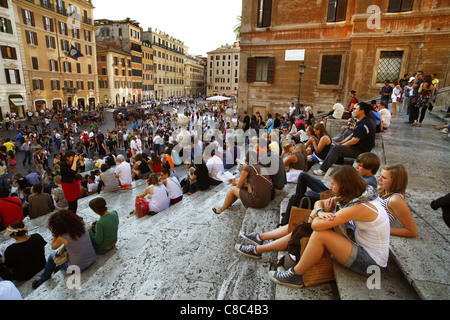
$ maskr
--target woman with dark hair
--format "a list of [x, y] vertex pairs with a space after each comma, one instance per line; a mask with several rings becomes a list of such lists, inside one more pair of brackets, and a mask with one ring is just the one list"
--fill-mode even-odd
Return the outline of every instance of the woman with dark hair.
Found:
[[[427, 109], [431, 108], [434, 95], [435, 91], [435, 87], [432, 83], [432, 79], [431, 75], [424, 76], [424, 82], [420, 86], [418, 91], [419, 97], [416, 105], [413, 109], [414, 115], [414, 121], [413, 126], [421, 127], [421, 123], [423, 122]], [[420, 118], [418, 117], [420, 112]]]
[[107, 205], [105, 199], [101, 197], [98, 197], [93, 199], [89, 202], [89, 206], [94, 212], [100, 216], [99, 220], [91, 224], [88, 228], [88, 232], [92, 242], [94, 249], [97, 254], [103, 254], [113, 249], [117, 241], [118, 228], [119, 224], [119, 220], [117, 212], [114, 210], [108, 210]]
[[32, 192], [28, 199], [29, 216], [32, 219], [45, 215], [53, 211], [55, 208], [52, 197], [48, 194], [43, 192], [43, 187], [41, 183], [38, 183], [33, 185], [31, 190]]
[[323, 162], [332, 146], [332, 139], [328, 132], [323, 124], [319, 123], [314, 126], [314, 135], [312, 135], [310, 139], [311, 143], [312, 150], [311, 155], [308, 156], [308, 162], [312, 162], [312, 164], [320, 162]]
[[27, 229], [22, 221], [17, 221], [10, 224], [6, 230], [4, 236], [13, 238], [16, 241], [5, 249], [2, 246], [2, 255], [0, 267], [0, 277], [6, 280], [14, 280], [25, 281], [31, 279], [35, 274], [43, 269], [45, 265], [45, 248], [46, 242], [39, 233], [35, 233], [29, 236]]
[[74, 153], [72, 150], [66, 152], [65, 156], [61, 163], [60, 167], [61, 173], [61, 186], [63, 190], [66, 199], [69, 205], [69, 209], [75, 213], [76, 213], [77, 209], [78, 198], [80, 197], [80, 185], [76, 178], [79, 163], [83, 163], [79, 156]]
[[[68, 254], [68, 261], [59, 266], [64, 271], [74, 272], [75, 271], [82, 272], [92, 265], [95, 260], [96, 254], [83, 220], [72, 211], [68, 210], [59, 210], [50, 217], [48, 224], [49, 228], [53, 235], [51, 249], [56, 250], [64, 245]], [[48, 258], [43, 272], [38, 280], [33, 281], [32, 285], [33, 289], [37, 288], [43, 283], [50, 278], [56, 267], [54, 260], [57, 251], [53, 251]]]

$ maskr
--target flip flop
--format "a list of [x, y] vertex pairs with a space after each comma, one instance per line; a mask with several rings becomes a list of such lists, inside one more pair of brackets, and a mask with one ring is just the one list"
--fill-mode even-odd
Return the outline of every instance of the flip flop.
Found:
[[222, 213], [222, 211], [219, 213], [218, 213], [216, 208], [212, 208], [213, 212], [218, 215]]

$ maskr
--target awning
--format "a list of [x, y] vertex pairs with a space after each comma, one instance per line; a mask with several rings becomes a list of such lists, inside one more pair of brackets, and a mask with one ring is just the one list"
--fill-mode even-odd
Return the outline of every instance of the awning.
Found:
[[19, 98], [10, 98], [10, 100], [14, 105], [19, 106], [25, 106], [26, 104], [24, 100]]

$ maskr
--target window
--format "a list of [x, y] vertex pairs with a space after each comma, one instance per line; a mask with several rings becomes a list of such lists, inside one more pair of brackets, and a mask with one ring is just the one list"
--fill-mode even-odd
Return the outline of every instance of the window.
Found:
[[17, 57], [16, 50], [14, 47], [6, 46], [1, 46], [1, 54], [2, 58], [7, 59], [17, 60]]
[[342, 55], [323, 55], [322, 60], [320, 78], [320, 84], [327, 85], [340, 85], [340, 75], [342, 59]]
[[62, 35], [66, 35], [66, 36], [68, 35], [68, 31], [67, 24], [62, 22], [59, 23], [60, 30], [60, 34]]
[[70, 51], [69, 50], [69, 44], [68, 40], [61, 39], [61, 50], [62, 50], [66, 52]]
[[47, 48], [54, 49], [56, 49], [56, 42], [54, 37], [50, 36], [45, 36], [46, 40], [46, 44]]
[[47, 17], [45, 17], [44, 15], [43, 20], [44, 29], [47, 31], [53, 32], [54, 31], [53, 26], [53, 22], [51, 18]]
[[30, 11], [25, 9], [22, 9], [23, 22], [25, 25], [34, 26], [35, 26], [34, 16], [33, 12]]
[[275, 57], [248, 57], [247, 74], [247, 82], [261, 82], [274, 83], [274, 65]]
[[11, 34], [13, 33], [11, 21], [10, 20], [3, 17], [0, 17], [0, 32], [8, 33]]
[[21, 84], [20, 73], [20, 71], [16, 69], [4, 69], [5, 71], [6, 79], [6, 83], [9, 84]]
[[414, 0], [390, 0], [389, 3], [388, 12], [400, 12], [411, 11], [413, 10], [413, 6]]
[[272, 4], [272, 0], [259, 0], [258, 3], [257, 28], [268, 27], [272, 26], [271, 25], [271, 18]]
[[89, 41], [90, 43], [91, 39], [91, 31], [87, 30], [84, 30], [85, 37], [85, 41]]
[[60, 90], [60, 81], [58, 80], [51, 80], [51, 90]]
[[49, 61], [50, 71], [57, 72], [58, 70], [58, 64], [56, 60], [50, 59]]
[[36, 32], [26, 31], [26, 39], [28, 44], [37, 45], [38, 45], [37, 34]]
[[6, 0], [0, 0], [0, 7], [7, 8], [8, 8], [8, 1]]
[[382, 83], [386, 80], [391, 80], [389, 81], [400, 79], [400, 75], [401, 67], [402, 63], [403, 51], [381, 51], [380, 56], [378, 68], [377, 78], [376, 83]]
[[42, 79], [34, 79], [32, 80], [33, 90], [44, 90], [44, 86], [43, 81]]
[[71, 63], [69, 62], [65, 62], [67, 61], [63, 62], [63, 71], [66, 73], [70, 73], [72, 72], [71, 67]]
[[346, 17], [347, 4], [347, 0], [329, 0], [328, 8], [327, 21], [328, 22], [334, 22], [345, 21]]

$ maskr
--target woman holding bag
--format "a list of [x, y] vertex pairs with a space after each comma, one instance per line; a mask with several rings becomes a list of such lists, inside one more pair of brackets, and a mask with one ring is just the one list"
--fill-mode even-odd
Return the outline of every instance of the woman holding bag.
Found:
[[[69, 210], [60, 210], [53, 214], [49, 219], [48, 226], [53, 235], [51, 249], [55, 250], [63, 246], [66, 248], [68, 255], [68, 260], [59, 266], [62, 270], [66, 271], [70, 269], [75, 272], [78, 267], [78, 272], [82, 272], [91, 266], [95, 261], [96, 255], [88, 232], [82, 219], [73, 212]], [[37, 288], [50, 278], [57, 266], [54, 259], [58, 251], [52, 251], [48, 258], [43, 272], [38, 280], [33, 281], [32, 285], [33, 289]]]

